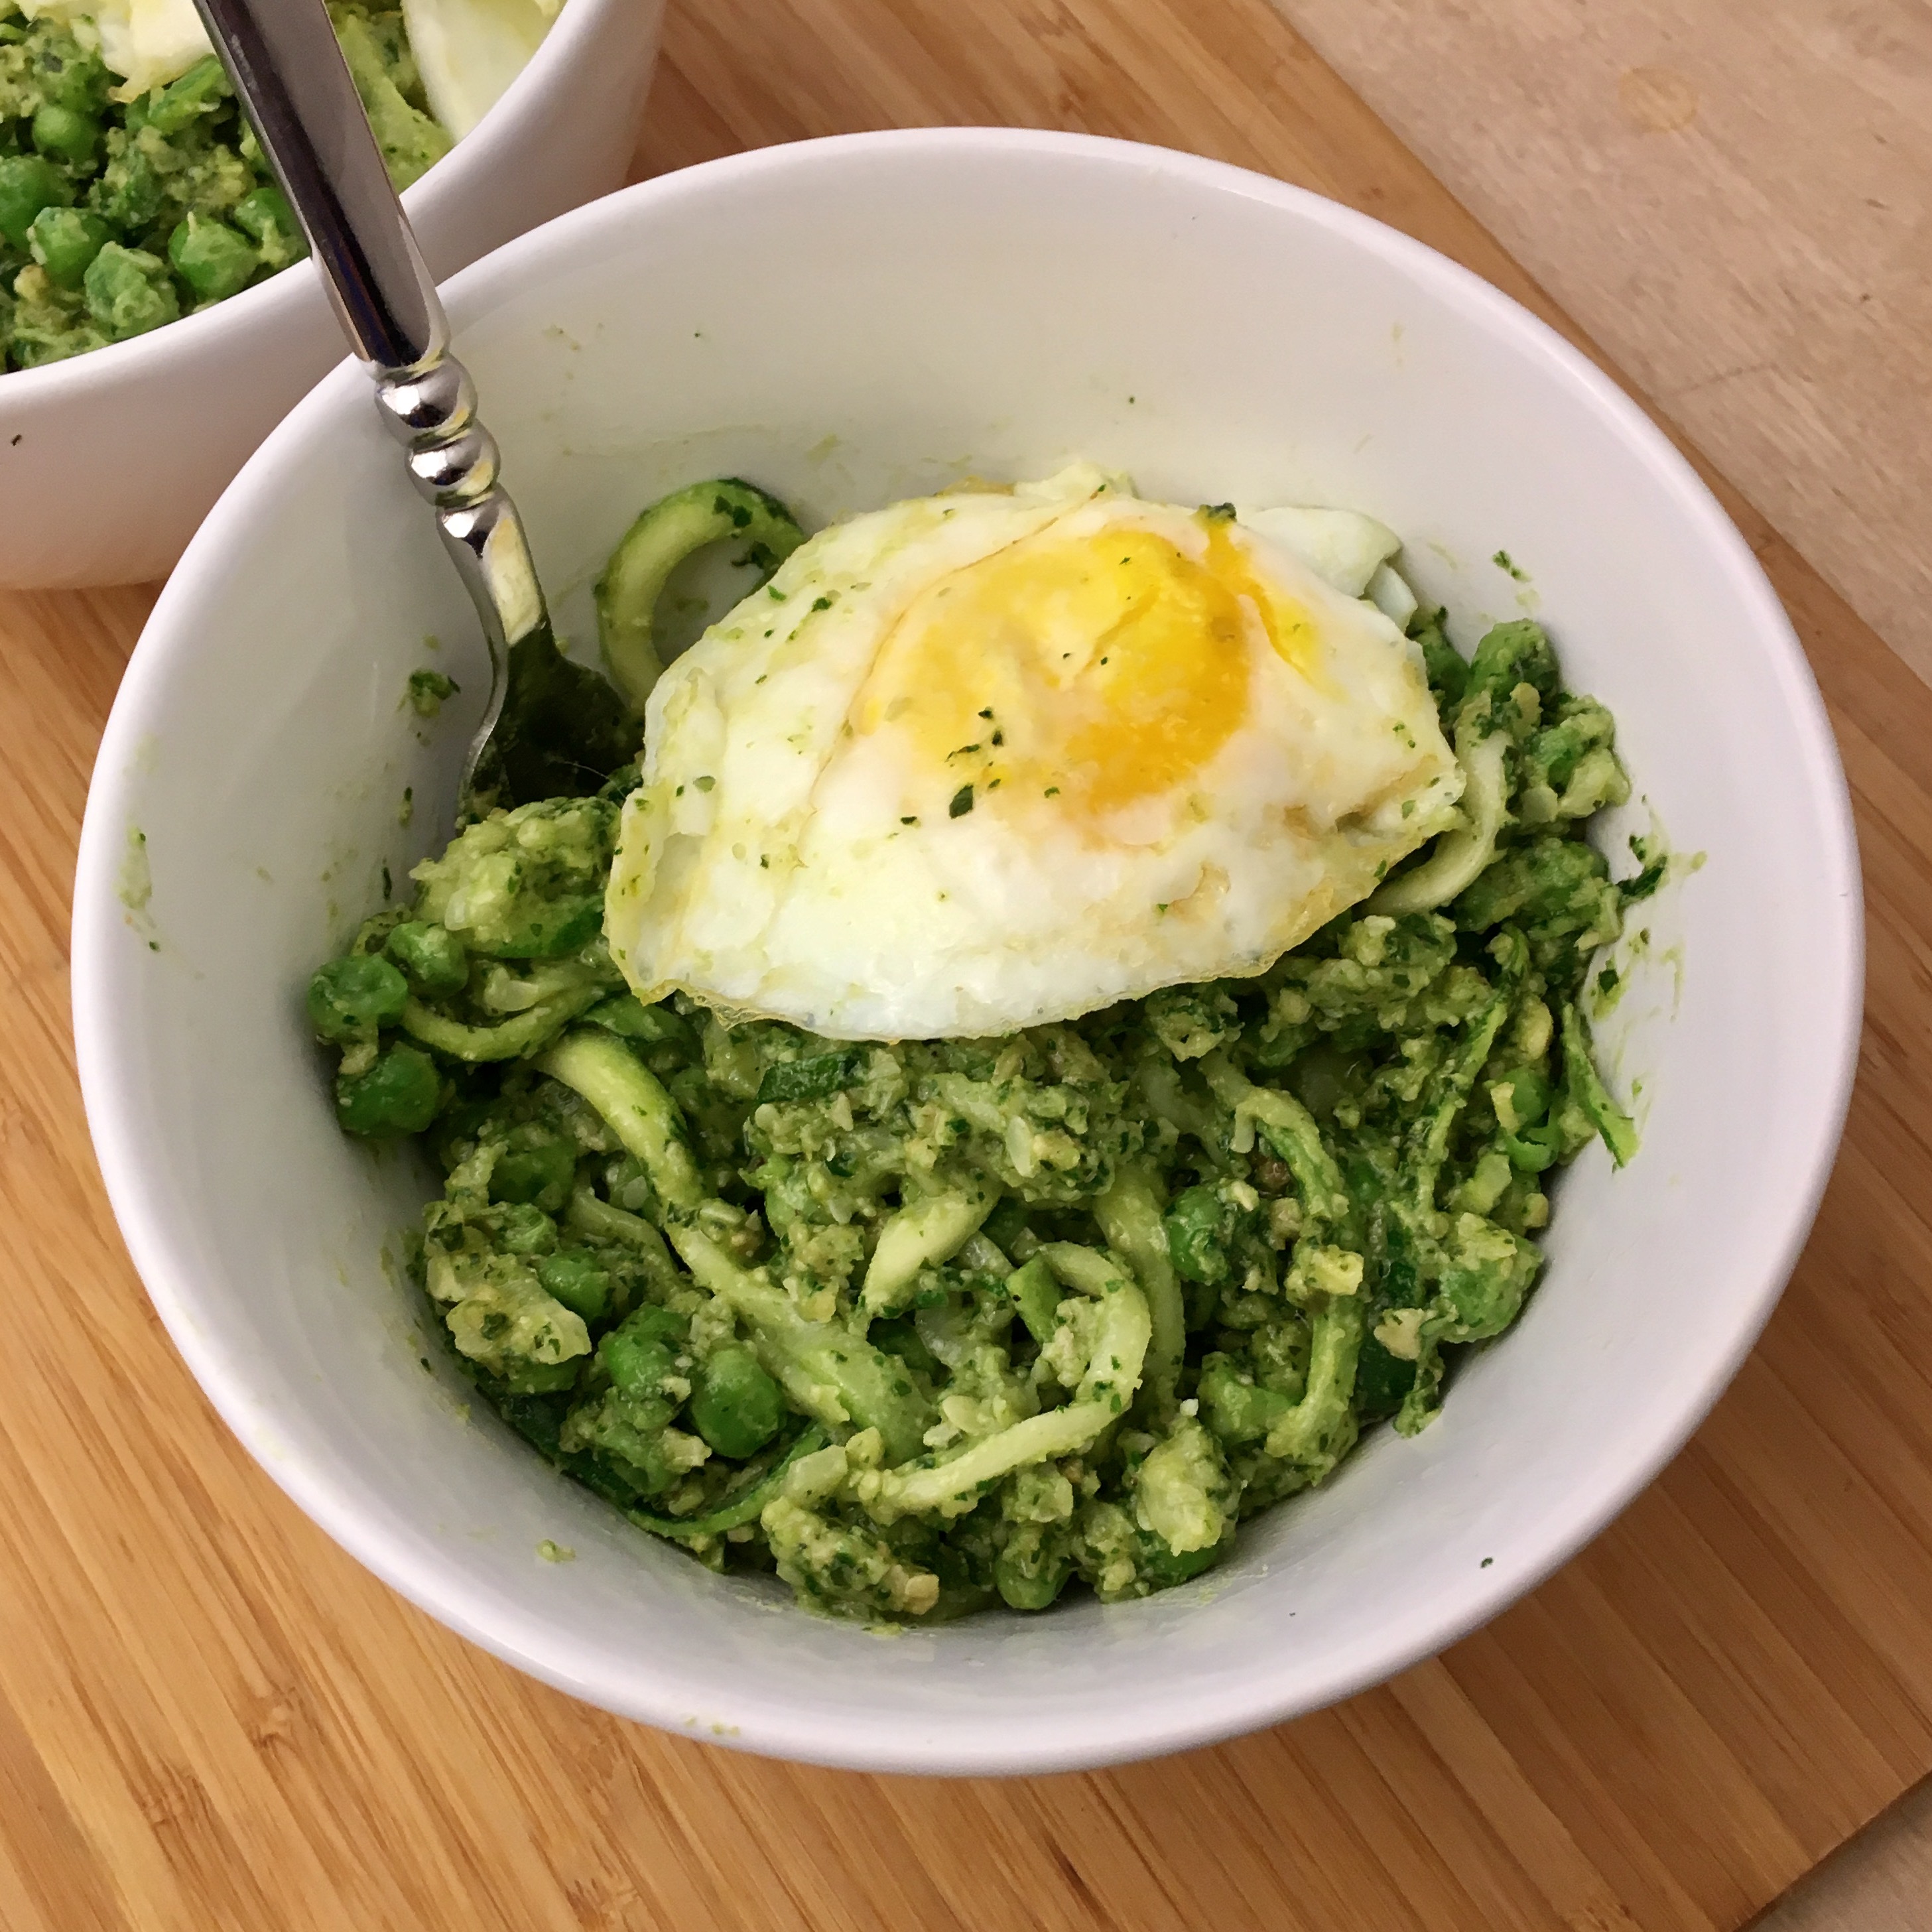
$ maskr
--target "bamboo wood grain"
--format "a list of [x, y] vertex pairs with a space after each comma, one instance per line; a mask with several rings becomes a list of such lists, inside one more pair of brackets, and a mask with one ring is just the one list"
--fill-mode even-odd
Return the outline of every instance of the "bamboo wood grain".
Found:
[[1613, 7], [1552, 0], [1276, 0], [1280, 7], [1581, 322], [1594, 329], [1643, 385], [1923, 676], [1932, 680], [1932, 557], [1920, 511], [1932, 489], [1924, 345], [1932, 329], [1932, 280], [1924, 274], [1924, 213], [1932, 198], [1932, 10], [1921, 0], [1619, 0]]
[[[1792, 1292], [1730, 1396], [1666, 1477], [1592, 1549], [1520, 1606], [1442, 1658], [1330, 1712], [1217, 1749], [1103, 1774], [1007, 1783], [891, 1780], [761, 1763], [621, 1724], [519, 1678], [414, 1612], [335, 1551], [230, 1442], [171, 1352], [120, 1250], [88, 1152], [67, 1036], [65, 903], [88, 762], [149, 592], [0, 599], [0, 960], [12, 1022], [0, 1075], [0, 1202], [12, 1359], [0, 1412], [0, 1927], [5, 1932], [368, 1932], [368, 1928], [1267, 1928], [1269, 1932], [1733, 1928], [1932, 1767], [1932, 1235], [1927, 1226], [1932, 1090], [1932, 694], [1760, 518], [1731, 502], [1797, 620], [1832, 708], [1859, 811], [1870, 916], [1870, 1012], [1846, 1149]], [[1195, 148], [1305, 182], [1397, 223], [1550, 311], [1498, 246], [1264, 3], [1247, 0], [677, 0], [640, 164], [648, 172], [755, 143], [864, 126], [983, 120], [1088, 128]]]

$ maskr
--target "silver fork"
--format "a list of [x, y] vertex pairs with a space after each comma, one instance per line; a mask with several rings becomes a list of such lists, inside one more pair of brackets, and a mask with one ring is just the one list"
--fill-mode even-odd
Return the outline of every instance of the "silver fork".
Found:
[[476, 608], [488, 650], [492, 675], [488, 702], [466, 756], [458, 793], [459, 824], [498, 803], [592, 789], [636, 746], [637, 731], [612, 686], [559, 651], [521, 518], [500, 481], [499, 448], [478, 416], [475, 383], [450, 350], [447, 318], [392, 185], [322, 0], [194, 0], [238, 98], [306, 234], [346, 336], [373, 374], [381, 418], [402, 444], [412, 481], [434, 509], [442, 541]]

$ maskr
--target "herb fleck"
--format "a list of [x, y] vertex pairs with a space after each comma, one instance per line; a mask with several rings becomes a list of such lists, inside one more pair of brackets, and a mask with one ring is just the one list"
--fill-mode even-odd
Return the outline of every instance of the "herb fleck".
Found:
[[1649, 897], [1658, 890], [1664, 880], [1666, 872], [1666, 860], [1658, 858], [1650, 861], [1638, 874], [1621, 886], [1622, 894], [1625, 904], [1634, 903]]

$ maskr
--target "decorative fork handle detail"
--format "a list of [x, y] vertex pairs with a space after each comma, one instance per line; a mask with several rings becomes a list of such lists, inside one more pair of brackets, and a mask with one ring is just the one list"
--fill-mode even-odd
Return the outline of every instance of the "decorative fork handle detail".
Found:
[[466, 761], [461, 790], [468, 795], [482, 751], [496, 728], [506, 694], [508, 650], [524, 638], [548, 627], [544, 598], [518, 512], [499, 482], [500, 458], [495, 440], [476, 417], [475, 386], [460, 362], [440, 349], [417, 368], [376, 371], [376, 395], [382, 420], [406, 450], [406, 466], [418, 494], [434, 508], [442, 541], [476, 607], [489, 650], [492, 670], [490, 696]]

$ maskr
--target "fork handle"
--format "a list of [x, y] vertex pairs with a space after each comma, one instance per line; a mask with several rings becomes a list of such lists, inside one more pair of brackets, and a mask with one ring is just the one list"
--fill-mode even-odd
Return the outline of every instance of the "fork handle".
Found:
[[550, 626], [544, 598], [520, 515], [500, 483], [498, 446], [476, 415], [476, 389], [466, 370], [452, 354], [446, 314], [385, 166], [322, 0], [194, 0], [231, 81], [308, 238], [341, 324], [356, 354], [371, 367], [382, 420], [404, 445], [411, 479], [435, 511], [440, 534], [481, 619], [491, 664], [490, 695], [466, 760], [460, 789], [466, 799], [507, 694], [509, 648]]

